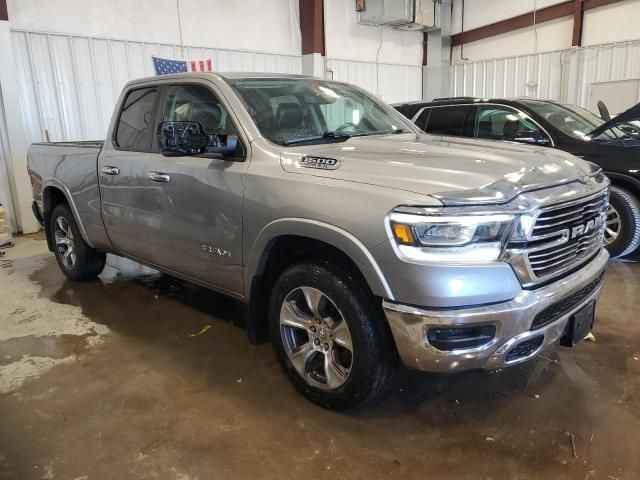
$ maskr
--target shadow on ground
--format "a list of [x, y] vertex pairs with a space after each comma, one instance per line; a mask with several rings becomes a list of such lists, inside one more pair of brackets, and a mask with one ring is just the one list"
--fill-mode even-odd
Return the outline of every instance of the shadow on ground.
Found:
[[64, 280], [52, 258], [30, 277], [53, 304], [78, 305], [87, 318], [112, 330], [103, 344], [86, 354], [76, 345], [79, 361], [58, 367], [9, 396], [0, 397], [0, 445], [5, 456], [0, 478], [42, 478], [50, 468], [57, 478], [210, 478], [329, 478], [453, 478], [460, 479], [549, 478], [558, 479], [635, 478], [640, 466], [635, 447], [640, 439], [639, 362], [632, 360], [640, 348], [640, 327], [634, 322], [639, 269], [633, 264], [612, 264], [598, 312], [597, 341], [571, 350], [550, 351], [526, 365], [495, 372], [471, 372], [445, 376], [402, 371], [390, 399], [368, 410], [349, 414], [325, 411], [299, 397], [280, 371], [269, 345], [250, 346], [244, 328], [246, 312], [242, 303], [173, 278], [148, 271], [107, 270], [99, 282], [77, 283]]

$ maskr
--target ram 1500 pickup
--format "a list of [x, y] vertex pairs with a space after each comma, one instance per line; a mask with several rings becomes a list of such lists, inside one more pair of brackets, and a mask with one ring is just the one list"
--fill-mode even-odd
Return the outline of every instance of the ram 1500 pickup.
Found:
[[285, 373], [306, 398], [328, 408], [347, 408], [368, 404], [389, 389], [400, 361], [417, 370], [436, 372], [499, 368], [524, 362], [555, 341], [572, 345], [589, 333], [608, 255], [602, 247], [603, 219], [607, 210], [609, 181], [597, 167], [560, 150], [424, 134], [400, 114], [360, 88], [348, 84], [295, 75], [191, 73], [142, 79], [128, 83], [120, 95], [105, 142], [41, 143], [30, 146], [28, 164], [34, 192], [34, 212], [45, 228], [48, 245], [65, 275], [74, 281], [94, 278], [104, 269], [106, 253], [117, 254], [249, 303], [248, 333], [252, 343], [270, 339]]

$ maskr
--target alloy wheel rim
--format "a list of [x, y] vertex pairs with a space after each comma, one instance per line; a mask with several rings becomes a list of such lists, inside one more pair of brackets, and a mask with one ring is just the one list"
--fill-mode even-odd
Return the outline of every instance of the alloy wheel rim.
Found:
[[54, 230], [54, 237], [57, 251], [62, 263], [67, 269], [71, 269], [74, 267], [76, 260], [76, 256], [73, 233], [68, 220], [64, 217], [61, 216], [56, 219]]
[[607, 217], [605, 226], [604, 237], [604, 245], [607, 246], [611, 244], [616, 241], [620, 234], [622, 225], [621, 217], [618, 211], [610, 204], [607, 211]]
[[346, 321], [334, 302], [324, 293], [312, 287], [299, 287], [288, 293], [282, 305], [280, 315], [280, 329], [283, 345], [290, 362], [296, 370], [309, 385], [325, 390], [334, 390], [341, 387], [348, 379], [353, 363], [353, 343]]

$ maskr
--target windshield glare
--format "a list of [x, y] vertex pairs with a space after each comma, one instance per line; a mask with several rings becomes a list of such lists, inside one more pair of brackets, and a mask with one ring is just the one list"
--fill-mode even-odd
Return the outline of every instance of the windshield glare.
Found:
[[232, 82], [232, 86], [244, 103], [262, 135], [277, 144], [285, 145], [342, 141], [352, 136], [395, 133], [414, 130], [395, 111], [359, 88], [339, 83], [312, 79], [288, 79], [245, 79]]
[[[590, 140], [589, 134], [595, 129], [604, 123], [604, 120], [586, 109], [574, 105], [531, 102], [527, 102], [527, 105], [535, 112], [564, 133], [574, 138], [585, 140]], [[605, 139], [615, 140], [616, 137], [611, 130], [607, 130], [600, 135], [608, 138]]]

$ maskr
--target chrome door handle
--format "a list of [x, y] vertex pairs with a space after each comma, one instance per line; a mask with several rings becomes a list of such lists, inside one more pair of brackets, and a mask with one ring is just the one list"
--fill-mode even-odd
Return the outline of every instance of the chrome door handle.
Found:
[[100, 169], [102, 174], [111, 175], [119, 175], [120, 171], [119, 168], [112, 166], [104, 166]]
[[154, 182], [159, 182], [168, 183], [170, 180], [170, 176], [167, 174], [160, 172], [154, 171], [150, 171], [148, 175], [149, 180], [156, 181]]

